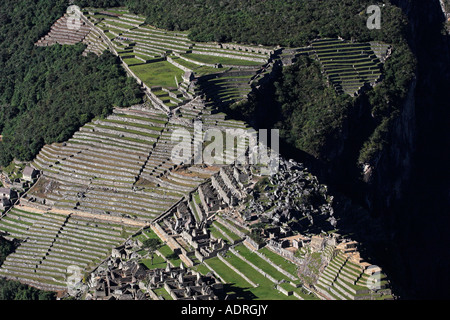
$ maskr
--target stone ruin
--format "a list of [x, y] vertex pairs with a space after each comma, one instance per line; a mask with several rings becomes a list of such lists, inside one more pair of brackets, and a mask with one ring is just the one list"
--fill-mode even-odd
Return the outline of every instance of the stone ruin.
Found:
[[86, 292], [85, 299], [91, 300], [159, 300], [164, 298], [157, 295], [154, 290], [164, 288], [171, 297], [175, 300], [218, 300], [216, 293], [221, 292], [223, 286], [221, 282], [215, 278], [211, 273], [204, 276], [197, 272], [188, 269], [181, 263], [179, 267], [175, 267], [168, 260], [165, 268], [161, 268], [149, 269], [140, 263], [136, 251], [141, 248], [138, 242], [129, 240], [122, 246], [113, 249], [110, 258], [96, 269], [90, 276], [89, 288], [85, 288]]

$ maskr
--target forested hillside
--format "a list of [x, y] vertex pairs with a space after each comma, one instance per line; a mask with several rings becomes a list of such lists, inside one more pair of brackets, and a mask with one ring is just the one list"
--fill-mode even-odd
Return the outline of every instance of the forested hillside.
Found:
[[[121, 2], [128, 6], [132, 11], [146, 15], [148, 23], [170, 30], [190, 30], [190, 37], [197, 41], [230, 41], [268, 45], [299, 46], [307, 44], [310, 40], [320, 37], [336, 37], [340, 36], [346, 39], [356, 38], [362, 41], [372, 39], [392, 41], [397, 36], [394, 30], [401, 27], [401, 22], [398, 18], [399, 10], [394, 7], [387, 7], [382, 13], [386, 15], [383, 19], [384, 26], [383, 30], [369, 30], [366, 26], [367, 16], [365, 12], [366, 8], [373, 3], [369, 1], [339, 0], [319, 1], [297, 0], [277, 0], [263, 1], [241, 0], [198, 0], [194, 1], [172, 0], [129, 0]], [[78, 1], [83, 4], [91, 1]]]
[[[127, 5], [132, 11], [146, 15], [148, 23], [168, 30], [190, 30], [190, 39], [198, 41], [228, 41], [266, 45], [297, 46], [306, 46], [315, 38], [340, 37], [361, 42], [372, 41], [381, 41], [394, 45], [393, 57], [384, 66], [385, 78], [383, 84], [366, 95], [369, 102], [370, 111], [373, 116], [364, 144], [360, 146], [359, 163], [370, 162], [387, 142], [387, 138], [392, 120], [397, 116], [415, 70], [414, 58], [410, 51], [406, 42], [406, 19], [399, 8], [385, 1], [382, 10], [382, 29], [369, 30], [366, 25], [367, 17], [366, 8], [373, 3], [369, 1], [335, 0], [326, 1], [326, 9], [324, 1], [255, 1], [233, 0], [223, 1], [213, 0], [188, 2], [181, 0], [150, 1], [130, 0], [120, 3]], [[327, 132], [339, 130], [342, 125], [343, 116], [348, 110], [349, 101], [345, 98], [339, 98], [341, 103], [329, 100], [330, 95], [322, 95], [320, 105], [330, 104], [335, 106], [326, 112], [335, 119], [334, 124], [326, 123], [327, 128], [316, 120], [324, 109], [319, 106], [305, 113], [298, 103], [305, 104], [318, 102], [316, 94], [323, 93], [323, 84], [310, 89], [314, 91], [299, 102], [299, 97], [293, 97], [293, 87], [298, 84], [280, 79], [277, 99], [280, 105], [273, 113], [267, 115], [268, 119], [278, 119], [283, 130], [283, 137], [297, 147], [323, 160], [330, 159], [323, 151]], [[307, 81], [310, 74], [313, 79], [320, 70], [316, 70], [312, 75], [301, 67], [304, 62], [300, 61], [299, 66], [285, 70], [284, 77], [305, 77]], [[247, 110], [260, 111], [258, 107], [243, 104], [238, 111], [249, 119], [256, 116]], [[85, 5], [90, 1], [78, 1]], [[282, 115], [276, 117], [280, 110]]]
[[81, 54], [84, 49], [84, 45], [72, 46], [55, 46], [47, 48], [38, 48], [33, 45], [67, 9], [66, 1], [48, 0], [39, 1], [23, 1], [19, 7], [16, 1], [5, 1], [0, 6], [0, 70], [0, 131], [3, 135], [3, 143], [0, 143], [0, 165], [6, 165], [14, 158], [21, 160], [31, 160], [44, 144], [67, 140], [78, 128], [95, 117], [105, 115], [111, 112], [113, 106], [127, 106], [141, 101], [141, 94], [135, 81], [127, 78], [116, 57], [109, 53], [99, 58], [93, 54], [85, 58]]

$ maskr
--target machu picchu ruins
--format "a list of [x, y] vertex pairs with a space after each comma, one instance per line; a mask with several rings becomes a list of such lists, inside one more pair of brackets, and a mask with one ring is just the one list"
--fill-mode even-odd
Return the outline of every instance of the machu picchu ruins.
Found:
[[[144, 16], [133, 14], [122, 8], [83, 8], [75, 14], [71, 11], [56, 21], [47, 34], [34, 44], [38, 47], [83, 43], [86, 47], [83, 55], [95, 54], [101, 56], [106, 50], [117, 56], [128, 75], [136, 80], [145, 96], [143, 102], [126, 108], [114, 107], [112, 114], [96, 118], [84, 125], [68, 141], [45, 145], [30, 163], [17, 163], [20, 178], [2, 173], [0, 234], [7, 239], [17, 239], [21, 243], [0, 267], [0, 276], [39, 288], [86, 300], [221, 300], [225, 299], [312, 300], [373, 300], [396, 299], [387, 276], [381, 268], [364, 260], [352, 235], [341, 234], [339, 216], [335, 214], [334, 197], [302, 163], [279, 156], [274, 173], [270, 165], [239, 163], [197, 164], [194, 151], [180, 162], [173, 158], [173, 149], [181, 143], [173, 139], [174, 133], [182, 132], [182, 145], [193, 151], [208, 149], [208, 143], [196, 141], [196, 124], [201, 122], [203, 130], [250, 130], [252, 126], [244, 121], [231, 119], [221, 108], [248, 99], [251, 92], [271, 79], [276, 71], [294, 63], [298, 57], [305, 55], [319, 62], [329, 86], [340, 95], [358, 96], [365, 88], [375, 86], [383, 80], [382, 66], [390, 57], [393, 46], [379, 42], [359, 42], [340, 39], [316, 39], [308, 47], [290, 48], [215, 42], [195, 42], [189, 39], [187, 32], [162, 30], [147, 24]], [[226, 151], [220, 157], [251, 153], [249, 140]], [[151, 251], [145, 244], [147, 239], [156, 239], [158, 243]]]

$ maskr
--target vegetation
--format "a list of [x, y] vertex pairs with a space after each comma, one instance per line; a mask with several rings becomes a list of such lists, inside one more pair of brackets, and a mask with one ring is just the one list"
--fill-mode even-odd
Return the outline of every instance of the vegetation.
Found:
[[16, 281], [8, 281], [0, 278], [0, 300], [55, 300], [55, 293], [51, 292], [43, 291], [37, 289], [26, 285]]
[[15, 246], [13, 242], [9, 241], [1, 236], [0, 237], [0, 265], [2, 265], [7, 256], [15, 250]]
[[[327, 10], [323, 10], [323, 3], [315, 1], [268, 1], [254, 2], [239, 0], [218, 1], [209, 0], [194, 4], [179, 0], [152, 1], [132, 0], [100, 1], [76, 1], [76, 5], [85, 6], [106, 7], [127, 5], [133, 12], [146, 15], [149, 24], [170, 30], [189, 30], [189, 37], [196, 41], [229, 41], [267, 45], [299, 46], [308, 45], [314, 38], [335, 37], [365, 41], [378, 40], [393, 44], [395, 51], [384, 67], [385, 80], [377, 88], [366, 93], [374, 119], [360, 141], [358, 163], [370, 162], [386, 146], [392, 120], [397, 116], [414, 72], [414, 60], [405, 42], [405, 19], [398, 8], [387, 3], [383, 10], [383, 29], [370, 31], [366, 26], [366, 1], [336, 0], [327, 1]], [[137, 93], [130, 82], [125, 83], [124, 77], [107, 75], [106, 70], [120, 74], [119, 68], [114, 70], [112, 58], [103, 57], [105, 66], [95, 69], [91, 63], [98, 58], [82, 58], [78, 56], [80, 48], [35, 48], [31, 45], [46, 31], [51, 23], [65, 9], [63, 1], [50, 0], [31, 4], [26, 8], [36, 8], [39, 27], [25, 22], [32, 18], [20, 10], [8, 10], [14, 3], [8, 0], [2, 7], [3, 34], [2, 51], [9, 54], [2, 56], [3, 76], [0, 81], [1, 103], [0, 130], [5, 134], [5, 140], [1, 147], [0, 164], [6, 164], [14, 157], [24, 160], [30, 160], [44, 143], [49, 143], [66, 139], [80, 126], [95, 116], [107, 114], [113, 104], [122, 106], [137, 99]], [[287, 68], [276, 82], [273, 100], [277, 105], [267, 117], [277, 121], [271, 124], [282, 130], [282, 136], [289, 144], [322, 160], [332, 160], [342, 145], [349, 112], [360, 101], [344, 96], [338, 96], [326, 85], [317, 63], [304, 58], [291, 68]], [[142, 65], [134, 70], [149, 85], [175, 86], [174, 76], [180, 79], [181, 73], [162, 62]], [[254, 97], [251, 101], [234, 105], [230, 111], [245, 118], [252, 118], [259, 110], [261, 101]], [[17, 70], [12, 67], [29, 56], [22, 54], [32, 51], [32, 59]], [[117, 82], [104, 85], [105, 79], [113, 79], [129, 90], [118, 90]], [[53, 64], [61, 70], [68, 70], [67, 74], [54, 74]], [[100, 71], [92, 75], [92, 82], [79, 74]], [[11, 38], [17, 29], [27, 36]], [[12, 54], [10, 48], [22, 47], [28, 50], [17, 50]], [[56, 97], [51, 92], [71, 92]], [[8, 24], [19, 17], [23, 23]], [[65, 90], [79, 86], [79, 90]], [[82, 78], [81, 84], [73, 80]], [[17, 86], [15, 79], [22, 79]], [[71, 102], [76, 103], [77, 107], [70, 106]], [[46, 67], [41, 64], [42, 60], [46, 61]]]
[[301, 57], [298, 63], [284, 70], [282, 77], [275, 83], [276, 90], [275, 94], [280, 110], [280, 117], [275, 126], [281, 130], [281, 136], [291, 144], [317, 157], [321, 156], [328, 143], [334, 145], [338, 139], [351, 104], [351, 98], [346, 95], [338, 96], [333, 88], [327, 87], [318, 62], [314, 61], [307, 57]]
[[[212, 0], [189, 2], [181, 0], [129, 0], [123, 2], [134, 12], [144, 14], [147, 18], [146, 22], [152, 25], [169, 30], [189, 30], [190, 39], [196, 41], [216, 41], [225, 42], [229, 41], [267, 45], [299, 46], [307, 44], [311, 39], [322, 37], [331, 37], [336, 38], [340, 36], [347, 39], [358, 38], [363, 40], [371, 38], [375, 33], [384, 31], [366, 29], [366, 16], [365, 11], [368, 1], [338, 0], [328, 0], [326, 4], [327, 9], [324, 11], [324, 3], [320, 1], [310, 1], [306, 0], [292, 1], [275, 0], [265, 1], [231, 0], [224, 1]], [[388, 16], [384, 21], [395, 25], [398, 21], [391, 21]]]
[[[154, 62], [146, 64], [142, 64], [137, 66], [130, 66], [130, 68], [146, 85], [150, 87], [154, 86], [171, 87], [177, 87], [175, 80], [175, 76], [180, 84], [182, 80], [183, 71], [177, 68], [168, 62], [166, 61], [161, 61], [159, 62]], [[124, 61], [127, 62], [127, 60]]]
[[[42, 291], [37, 289], [20, 283], [16, 281], [11, 281], [0, 279], [0, 300], [55, 300], [55, 295], [51, 292]], [[15, 250], [16, 246], [13, 242], [9, 241], [4, 238], [0, 236], [0, 265], [3, 263], [7, 256]]]
[[[382, 67], [383, 81], [374, 88], [368, 89], [355, 99], [347, 95], [338, 95], [328, 84], [322, 69], [316, 59], [301, 56], [294, 65], [284, 68], [276, 77], [274, 82], [264, 86], [264, 90], [251, 92], [248, 100], [231, 105], [226, 112], [262, 128], [278, 128], [284, 142], [294, 150], [304, 152], [324, 162], [333, 163], [338, 169], [333, 172], [354, 172], [357, 180], [361, 171], [354, 170], [365, 163], [375, 164], [390, 142], [392, 129], [401, 111], [415, 72], [415, 59], [406, 42], [406, 21], [398, 8], [388, 5], [383, 10], [384, 17], [392, 17], [379, 32], [368, 33], [365, 29], [354, 38], [360, 41], [381, 41], [391, 44], [393, 48], [392, 55]], [[345, 162], [345, 167], [341, 166]]]
[[157, 250], [161, 243], [162, 242], [158, 239], [154, 238], [150, 238], [143, 241], [143, 248], [148, 250], [151, 255], [151, 264], [153, 264], [154, 252], [155, 251]]
[[14, 158], [25, 161], [32, 160], [43, 145], [66, 140], [81, 126], [97, 116], [105, 116], [111, 112], [113, 106], [127, 106], [141, 101], [141, 94], [135, 81], [127, 78], [116, 57], [111, 54], [83, 57], [84, 45], [70, 46], [57, 45], [46, 48], [35, 47], [34, 43], [47, 32], [53, 22], [63, 14], [67, 6], [65, 1], [56, 0], [26, 1], [17, 6], [17, 2], [9, 0], [1, 3], [0, 10], [0, 129], [4, 141], [0, 144], [0, 165], [6, 166]]

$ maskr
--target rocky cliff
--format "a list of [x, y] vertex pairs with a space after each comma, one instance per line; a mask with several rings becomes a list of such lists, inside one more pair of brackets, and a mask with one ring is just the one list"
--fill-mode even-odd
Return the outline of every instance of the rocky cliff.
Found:
[[[450, 282], [447, 273], [449, 266], [448, 255], [442, 254], [448, 250], [449, 238], [447, 230], [449, 219], [445, 213], [449, 206], [448, 185], [448, 170], [445, 169], [449, 161], [448, 153], [449, 139], [447, 130], [448, 126], [450, 93], [450, 63], [449, 36], [443, 30], [443, 25], [446, 19], [439, 0], [420, 1], [395, 0], [391, 1], [402, 9], [409, 18], [409, 44], [417, 59], [416, 85], [412, 85], [401, 115], [398, 119], [390, 144], [389, 152], [379, 164], [374, 185], [374, 194], [386, 197], [388, 204], [382, 215], [384, 223], [384, 233], [391, 238], [386, 244], [385, 263], [392, 272], [393, 280], [399, 287], [400, 295], [406, 298], [438, 298], [449, 297], [444, 285]], [[406, 178], [404, 184], [399, 184], [402, 177]], [[401, 194], [398, 195], [399, 186], [403, 186]]]

